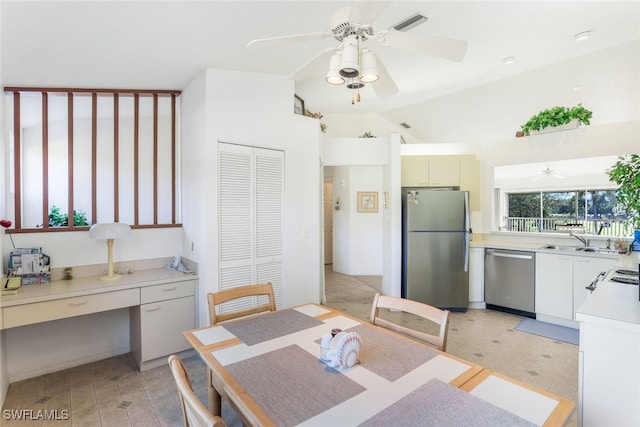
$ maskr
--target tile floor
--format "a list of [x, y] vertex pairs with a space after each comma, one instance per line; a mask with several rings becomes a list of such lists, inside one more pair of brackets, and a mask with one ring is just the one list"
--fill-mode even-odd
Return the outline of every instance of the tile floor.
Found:
[[[4, 404], [0, 426], [181, 426], [182, 416], [175, 386], [167, 365], [138, 373], [129, 355], [122, 355], [11, 384]], [[577, 402], [578, 368], [578, 347], [514, 330], [521, 317], [488, 310], [470, 310], [465, 313], [451, 313], [447, 352]], [[362, 276], [351, 277], [332, 272], [330, 266], [326, 270], [326, 304], [358, 318], [368, 320], [373, 296], [380, 285], [380, 277]], [[206, 370], [202, 361], [196, 356], [183, 359], [195, 388], [202, 401], [206, 403]], [[223, 417], [229, 426], [241, 426], [237, 416], [227, 404], [223, 402]], [[402, 316], [401, 321], [416, 327], [425, 327], [424, 322], [410, 316]], [[9, 420], [12, 410], [28, 419]], [[577, 426], [577, 417], [575, 411], [568, 426]]]

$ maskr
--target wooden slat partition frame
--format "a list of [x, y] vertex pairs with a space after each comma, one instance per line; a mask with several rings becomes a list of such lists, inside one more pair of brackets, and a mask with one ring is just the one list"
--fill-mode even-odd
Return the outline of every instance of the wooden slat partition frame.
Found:
[[43, 228], [49, 228], [48, 216], [49, 206], [48, 197], [49, 193], [48, 184], [48, 92], [42, 92], [42, 181], [43, 189], [42, 212]]
[[134, 200], [134, 225], [139, 225], [139, 204], [138, 200], [139, 194], [139, 179], [138, 175], [139, 159], [139, 94], [135, 92], [134, 97]]
[[67, 153], [68, 161], [67, 167], [68, 171], [68, 208], [67, 212], [69, 212], [68, 219], [68, 226], [72, 228], [75, 226], [74, 221], [74, 202], [73, 179], [73, 157], [74, 153], [73, 144], [74, 141], [73, 136], [74, 131], [73, 120], [74, 107], [73, 104], [73, 92], [67, 92], [67, 120], [68, 128], [67, 132], [68, 142], [68, 155]]
[[114, 107], [113, 105], [114, 135], [113, 145], [114, 159], [114, 201], [113, 212], [114, 222], [119, 222], [119, 94], [114, 92], [113, 97]]
[[158, 154], [158, 95], [153, 93], [153, 198], [154, 202], [153, 213], [153, 221], [156, 225], [158, 221], [158, 160], [157, 162]]
[[[69, 181], [68, 185], [69, 197], [69, 226], [66, 230], [74, 228], [73, 215], [73, 93], [90, 93], [92, 97], [92, 117], [91, 142], [92, 148], [91, 163], [92, 223], [97, 223], [97, 94], [112, 94], [114, 99], [114, 217], [117, 222], [119, 216], [118, 167], [118, 104], [119, 94], [134, 94], [134, 199], [134, 228], [165, 228], [178, 225], [176, 219], [176, 133], [176, 97], [182, 93], [178, 90], [91, 89], [84, 88], [7, 87], [3, 91], [13, 93], [14, 101], [14, 194], [15, 228], [7, 232], [36, 231], [22, 229], [21, 217], [22, 213], [21, 208], [22, 198], [21, 185], [20, 116], [20, 92], [41, 92], [43, 99], [42, 103], [43, 127], [43, 227], [41, 231], [56, 231], [60, 229], [49, 230], [48, 217], [48, 93], [68, 93], [68, 167]], [[141, 94], [152, 95], [154, 100], [154, 225], [139, 225], [139, 205], [138, 201], [139, 189], [138, 169], [139, 161], [139, 98]], [[158, 202], [157, 196], [158, 186], [158, 166], [157, 162], [158, 140], [158, 95], [169, 95], [171, 99], [171, 137], [172, 215], [171, 224], [157, 224]]]
[[21, 177], [21, 157], [20, 144], [21, 140], [20, 113], [20, 91], [13, 91], [14, 119], [13, 124], [14, 138], [13, 142], [14, 146], [14, 207], [15, 214], [14, 223], [15, 228], [21, 228], [21, 187], [20, 183]]
[[97, 223], [97, 92], [92, 92], [92, 123], [91, 142], [92, 146], [91, 163], [92, 176], [91, 180], [92, 196], [91, 194], [92, 202], [91, 201], [92, 208], [92, 219], [91, 223], [93, 224]]
[[176, 155], [176, 95], [171, 93], [171, 115], [172, 119], [171, 124], [172, 126], [171, 131], [171, 135], [172, 175], [171, 187], [172, 189], [172, 224], [176, 224]]

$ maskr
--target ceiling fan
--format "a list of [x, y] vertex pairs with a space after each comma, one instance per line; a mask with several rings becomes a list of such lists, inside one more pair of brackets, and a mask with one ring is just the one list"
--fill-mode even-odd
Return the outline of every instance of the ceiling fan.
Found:
[[571, 176], [575, 176], [574, 174], [570, 174], [568, 173], [564, 174], [560, 174], [556, 171], [552, 169], [550, 169], [548, 163], [546, 169], [543, 169], [540, 174], [533, 177], [533, 180], [545, 179], [546, 178], [567, 179], [566, 178]]
[[[348, 89], [359, 89], [366, 83], [373, 83], [372, 88], [379, 97], [392, 96], [398, 92], [398, 88], [375, 52], [363, 44], [368, 40], [375, 39], [380, 46], [400, 49], [432, 56], [458, 62], [464, 58], [467, 48], [466, 41], [430, 36], [417, 35], [401, 31], [411, 28], [415, 23], [427, 19], [422, 14], [416, 14], [386, 30], [375, 32], [371, 23], [390, 5], [391, 1], [364, 1], [352, 0], [351, 5], [338, 10], [333, 14], [329, 29], [325, 31], [259, 39], [250, 41], [247, 47], [280, 45], [284, 43], [315, 40], [333, 37], [340, 42], [338, 46], [326, 49], [319, 53], [287, 77], [293, 80], [303, 80], [317, 74], [318, 69], [325, 67], [329, 61], [329, 69], [325, 79], [329, 84], [340, 85], [346, 83]], [[358, 92], [357, 101], [360, 101]]]

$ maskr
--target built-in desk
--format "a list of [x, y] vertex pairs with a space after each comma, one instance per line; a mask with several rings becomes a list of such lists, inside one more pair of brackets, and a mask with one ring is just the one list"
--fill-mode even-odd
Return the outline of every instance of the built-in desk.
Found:
[[[137, 365], [141, 371], [165, 362], [167, 355], [187, 350], [191, 348], [181, 333], [195, 327], [196, 316], [197, 274], [187, 274], [164, 268], [150, 268], [138, 270], [115, 281], [100, 281], [97, 276], [75, 278], [68, 281], [59, 280], [48, 283], [22, 286], [17, 295], [0, 295], [0, 333], [4, 334], [15, 328], [44, 328], [56, 321], [70, 322], [87, 322], [87, 317], [78, 317], [116, 310], [128, 309], [130, 350]], [[94, 328], [96, 334], [105, 333], [105, 328], [114, 327], [122, 328], [123, 325], [100, 324], [100, 328]], [[6, 344], [2, 346], [1, 360], [7, 360]], [[61, 328], [52, 328], [57, 334]], [[6, 379], [8, 372], [1, 372]]]

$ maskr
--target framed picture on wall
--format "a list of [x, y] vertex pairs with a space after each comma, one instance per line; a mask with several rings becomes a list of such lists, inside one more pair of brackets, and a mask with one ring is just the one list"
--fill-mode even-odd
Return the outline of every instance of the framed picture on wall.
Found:
[[378, 192], [357, 192], [357, 212], [378, 212]]
[[294, 94], [294, 113], [297, 114], [303, 115], [305, 114], [305, 110], [304, 103], [303, 99], [298, 96]]

